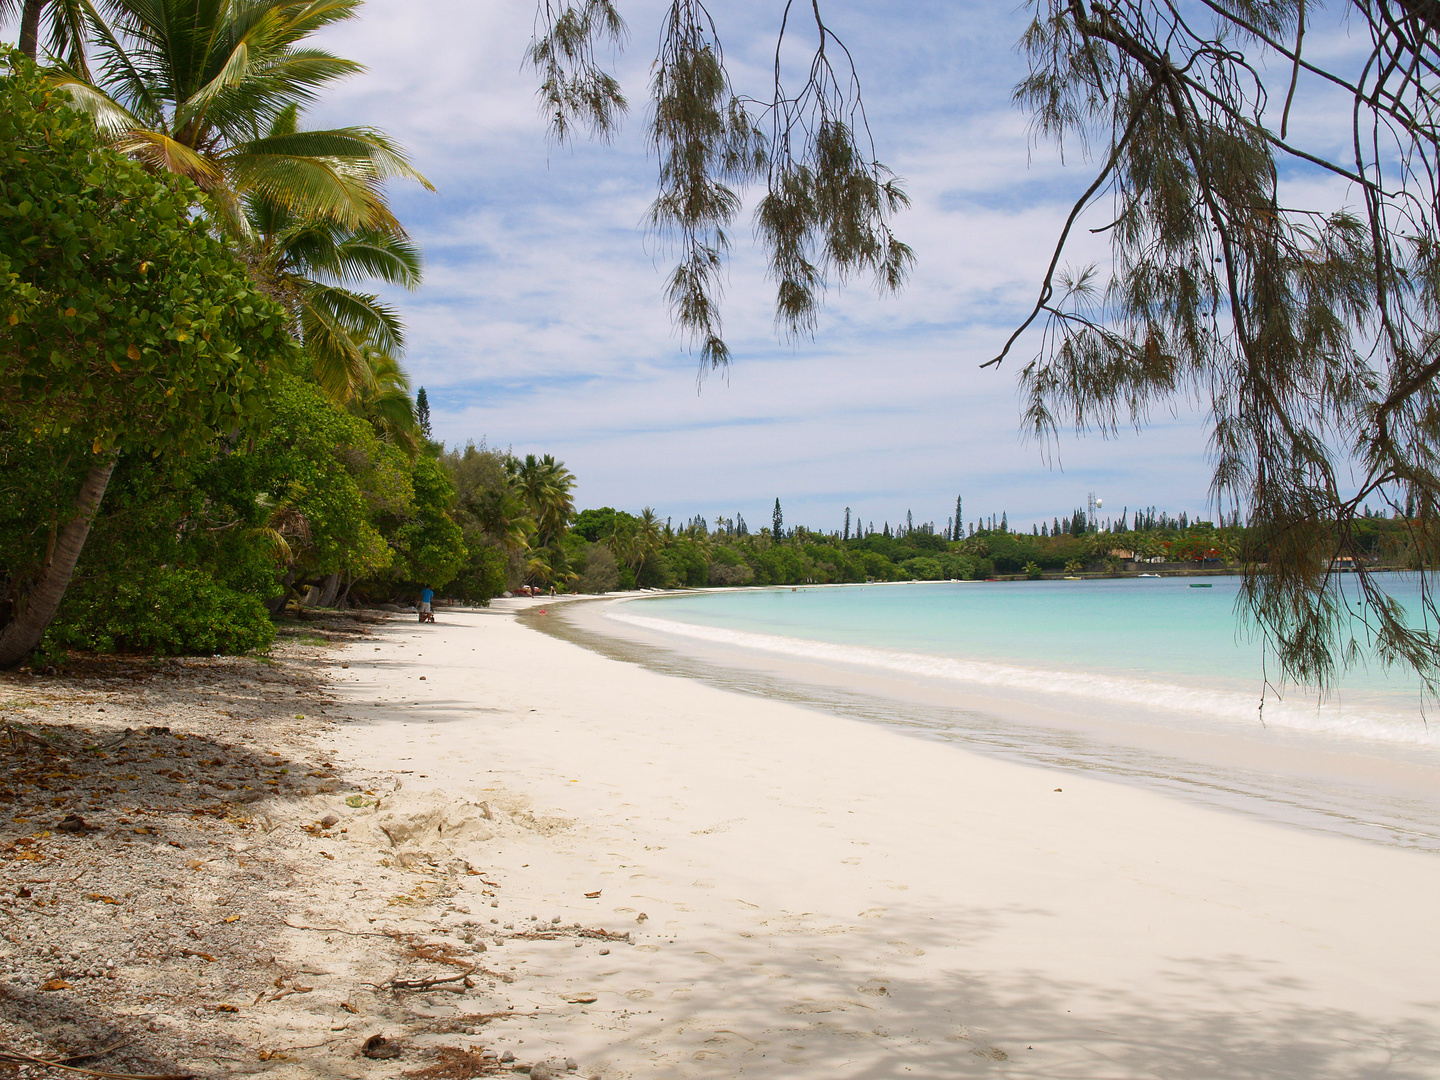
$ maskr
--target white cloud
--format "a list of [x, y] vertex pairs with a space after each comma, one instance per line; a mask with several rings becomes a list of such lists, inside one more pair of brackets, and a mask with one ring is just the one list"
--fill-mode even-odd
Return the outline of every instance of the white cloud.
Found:
[[[1024, 69], [1013, 48], [1025, 17], [1007, 6], [927, 3], [828, 12], [857, 57], [880, 157], [904, 177], [915, 204], [896, 224], [919, 258], [914, 278], [899, 297], [878, 298], [860, 281], [830, 294], [817, 339], [789, 348], [773, 336], [771, 287], [749, 242], [748, 217], [738, 228], [723, 317], [735, 361], [728, 378], [711, 376], [697, 395], [695, 363], [672, 332], [662, 293], [666, 265], [647, 246], [640, 226], [654, 183], [639, 104], [613, 144], [549, 148], [522, 53], [532, 31], [530, 5], [459, 0], [370, 0], [362, 19], [336, 30], [330, 46], [371, 68], [326, 100], [326, 121], [376, 123], [400, 139], [442, 191], [435, 197], [397, 191], [398, 207], [429, 254], [427, 282], [419, 294], [397, 298], [412, 328], [408, 365], [429, 393], [438, 434], [454, 443], [474, 438], [562, 457], [579, 477], [582, 505], [653, 506], [674, 517], [740, 511], [758, 524], [779, 495], [792, 521], [836, 525], [848, 504], [867, 519], [896, 521], [910, 508], [922, 520], [943, 520], [963, 491], [969, 517], [1007, 509], [1015, 521], [1041, 520], [1071, 510], [1097, 485], [1119, 503], [1133, 499], [1198, 510], [1208, 483], [1201, 432], [1192, 417], [1160, 426], [1141, 439], [1068, 441], [1060, 472], [1019, 436], [1013, 371], [979, 371], [1031, 303], [1068, 204], [1089, 180], [1084, 167], [1064, 168], [1051, 148], [1031, 146], [1025, 118], [1009, 106], [1009, 90]], [[736, 82], [759, 91], [768, 75], [779, 5], [754, 2], [715, 9]], [[640, 103], [662, 3], [627, 4], [633, 39], [618, 67], [629, 96]]]
[[[900, 297], [876, 298], [861, 281], [830, 294], [816, 339], [790, 348], [774, 339], [771, 290], [744, 219], [738, 228], [723, 317], [736, 362], [727, 377], [711, 376], [697, 395], [695, 363], [673, 334], [662, 293], [666, 264], [647, 245], [640, 226], [655, 182], [643, 135], [645, 81], [663, 2], [626, 0], [633, 38], [617, 67], [635, 108], [613, 145], [548, 146], [523, 53], [532, 31], [533, 5], [513, 0], [369, 0], [358, 20], [328, 30], [324, 44], [369, 69], [330, 92], [310, 119], [316, 124], [374, 124], [397, 137], [440, 191], [396, 186], [394, 204], [428, 254], [427, 283], [416, 293], [393, 296], [410, 326], [408, 366], [430, 395], [438, 435], [455, 444], [472, 438], [560, 456], [579, 477], [582, 505], [654, 506], [665, 516], [740, 511], [758, 525], [779, 495], [792, 522], [835, 526], [847, 504], [866, 520], [944, 519], [963, 492], [968, 518], [1006, 510], [1015, 524], [1066, 513], [1095, 489], [1114, 505], [1142, 502], [1193, 512], [1202, 508], [1209, 481], [1202, 424], [1189, 411], [1117, 440], [1064, 440], [1062, 472], [1020, 436], [1014, 381], [1025, 343], [1002, 371], [979, 369], [1028, 311], [1065, 213], [1094, 173], [1082, 157], [1035, 145], [1009, 94], [1025, 67], [1014, 46], [1028, 15], [1015, 5], [926, 0], [826, 9], [857, 58], [879, 156], [904, 178], [915, 205], [895, 225], [919, 256], [913, 279]], [[732, 71], [743, 89], [764, 90], [781, 5], [775, 0], [714, 5]], [[1322, 141], [1334, 135], [1320, 110], [1296, 116], [1297, 131]], [[1107, 258], [1103, 240], [1081, 235], [1071, 262]]]

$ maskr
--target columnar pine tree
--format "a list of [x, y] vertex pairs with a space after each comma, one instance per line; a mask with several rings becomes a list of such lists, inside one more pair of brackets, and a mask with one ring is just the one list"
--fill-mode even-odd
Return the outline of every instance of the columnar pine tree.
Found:
[[780, 501], [777, 496], [775, 503], [772, 516], [772, 532], [773, 538], [777, 541], [783, 538], [783, 516]]
[[851, 509], [847, 506], [845, 509], [844, 532], [844, 539], [848, 541], [850, 537], [851, 521]]
[[417, 426], [425, 439], [429, 440], [433, 438], [431, 425], [430, 408], [426, 391], [423, 386], [418, 389], [415, 402], [415, 414]]

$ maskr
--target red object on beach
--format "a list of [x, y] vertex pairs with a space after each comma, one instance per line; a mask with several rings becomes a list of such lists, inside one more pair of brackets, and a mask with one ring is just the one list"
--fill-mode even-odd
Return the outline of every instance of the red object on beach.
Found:
[[545, 609], [540, 609], [539, 612], [540, 615], [544, 615], [547, 613]]

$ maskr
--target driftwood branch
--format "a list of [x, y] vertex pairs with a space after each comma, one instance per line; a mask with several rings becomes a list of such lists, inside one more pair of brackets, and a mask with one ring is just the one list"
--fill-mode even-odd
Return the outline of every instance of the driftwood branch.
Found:
[[107, 1050], [64, 1059], [49, 1059], [23, 1053], [8, 1047], [0, 1046], [0, 1061], [33, 1063], [42, 1066], [109, 1080], [195, 1080], [194, 1075], [189, 1073], [171, 1074], [128, 1074], [94, 1070], [65, 1064], [66, 1061], [77, 1060], [98, 1056]]
[[10, 739], [12, 752], [18, 752], [23, 742], [29, 741], [47, 750], [53, 751], [61, 748], [39, 736], [25, 730], [21, 727], [12, 723], [8, 723], [3, 726]]
[[391, 980], [388, 985], [390, 989], [398, 991], [412, 991], [443, 987], [463, 992], [461, 987], [446, 986], [446, 984], [462, 983], [464, 988], [472, 988], [474, 984], [470, 977], [470, 970], [454, 976], [408, 980], [404, 980], [396, 978]]

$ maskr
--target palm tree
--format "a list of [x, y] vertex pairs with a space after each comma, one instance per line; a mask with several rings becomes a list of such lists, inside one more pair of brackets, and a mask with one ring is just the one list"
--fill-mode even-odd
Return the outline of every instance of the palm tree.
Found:
[[639, 518], [635, 538], [635, 546], [636, 564], [634, 568], [638, 576], [640, 567], [662, 549], [663, 538], [661, 525], [653, 508], [645, 506]]
[[367, 344], [360, 349], [367, 377], [354, 391], [347, 404], [351, 412], [369, 421], [379, 437], [403, 450], [413, 461], [420, 451], [420, 431], [415, 417], [414, 404], [409, 392], [409, 379], [394, 356], [382, 349]]
[[[269, 293], [290, 308], [296, 331], [314, 365], [314, 374], [322, 389], [337, 402], [347, 403], [358, 396], [375, 397], [379, 372], [370, 370], [369, 360], [380, 359], [380, 370], [399, 379], [398, 388], [408, 391], [408, 382], [396, 362], [403, 345], [404, 328], [396, 312], [376, 296], [347, 287], [362, 280], [377, 280], [413, 289], [421, 282], [421, 252], [398, 225], [352, 226], [318, 214], [306, 214], [254, 191], [244, 196], [244, 217], [250, 239], [246, 253], [253, 275]], [[276, 137], [295, 133], [299, 109], [291, 105], [271, 124], [270, 133]]]
[[557, 542], [564, 533], [574, 513], [574, 504], [571, 492], [575, 484], [575, 478], [564, 465], [548, 454], [539, 459], [531, 453], [523, 461], [512, 457], [507, 461], [506, 468], [513, 486], [522, 494], [529, 506], [535, 522], [537, 537], [534, 547], [545, 547]]
[[49, 34], [48, 53], [61, 58], [78, 70], [86, 71], [84, 47], [88, 4], [81, 0], [0, 0], [0, 20], [11, 18], [18, 12], [20, 16], [19, 51], [33, 61], [39, 58], [41, 22], [48, 22]]
[[55, 5], [79, 5], [90, 30], [95, 78], [82, 64], [62, 63], [52, 72], [52, 82], [67, 89], [77, 107], [89, 112], [118, 148], [157, 169], [188, 176], [210, 195], [213, 208], [226, 228], [243, 233], [247, 226], [240, 197], [248, 192], [301, 215], [322, 218], [352, 228], [399, 228], [385, 203], [381, 182], [396, 175], [430, 186], [386, 135], [371, 128], [350, 127], [313, 131], [296, 131], [292, 117], [327, 84], [362, 70], [359, 64], [302, 44], [313, 32], [356, 16], [361, 0], [107, 0], [104, 18], [92, 0], [48, 0]]
[[637, 572], [644, 559], [644, 552], [638, 538], [638, 530], [633, 521], [628, 519], [617, 520], [615, 528], [608, 540], [609, 548], [618, 561], [633, 573]]

